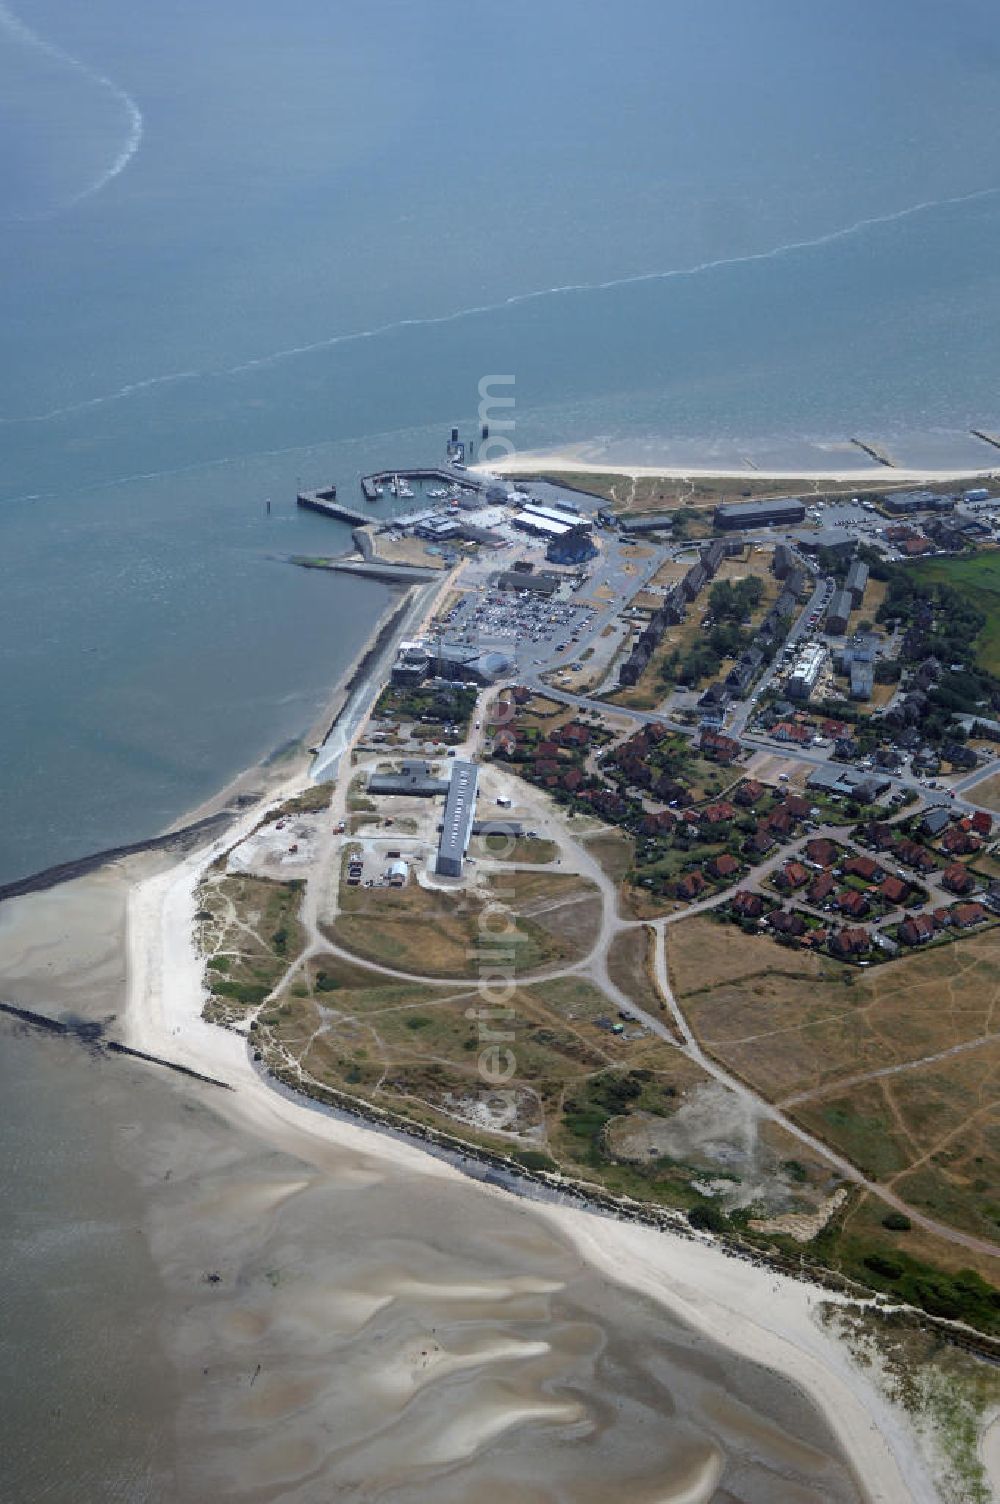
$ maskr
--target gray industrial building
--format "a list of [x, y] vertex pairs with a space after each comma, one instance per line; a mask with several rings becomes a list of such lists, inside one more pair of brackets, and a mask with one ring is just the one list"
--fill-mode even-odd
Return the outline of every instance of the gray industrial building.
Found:
[[828, 607], [826, 618], [826, 631], [835, 635], [844, 633], [854, 604], [851, 594], [845, 588], [835, 592]]
[[396, 796], [405, 795], [421, 797], [433, 797], [445, 794], [449, 788], [449, 780], [435, 777], [428, 762], [419, 760], [403, 760], [398, 772], [376, 773], [369, 776], [367, 790], [369, 794], [379, 796]]
[[823, 550], [841, 554], [853, 552], [856, 545], [855, 536], [845, 528], [831, 527], [810, 531], [804, 531], [797, 535], [796, 541], [803, 552], [817, 553]]
[[435, 870], [440, 875], [459, 878], [462, 874], [463, 864], [471, 835], [475, 812], [478, 780], [478, 770], [475, 764], [467, 761], [455, 761], [447, 794]]
[[559, 588], [563, 577], [544, 571], [539, 573], [511, 570], [498, 573], [495, 582], [498, 588], [503, 590], [526, 591], [546, 595], [553, 595]]
[[714, 514], [714, 527], [725, 530], [761, 527], [777, 524], [790, 524], [805, 521], [805, 504], [799, 499], [785, 498], [768, 501], [724, 504], [717, 507]]
[[865, 774], [837, 764], [827, 763], [816, 768], [807, 777], [807, 787], [851, 797], [861, 803], [871, 802], [890, 787], [892, 780], [880, 774]]

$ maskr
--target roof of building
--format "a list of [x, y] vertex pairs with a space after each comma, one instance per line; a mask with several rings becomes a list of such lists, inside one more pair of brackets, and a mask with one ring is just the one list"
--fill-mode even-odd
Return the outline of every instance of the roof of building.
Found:
[[446, 800], [439, 846], [439, 859], [444, 858], [461, 863], [468, 845], [475, 811], [478, 776], [478, 770], [475, 764], [464, 760], [457, 760], [453, 766]]

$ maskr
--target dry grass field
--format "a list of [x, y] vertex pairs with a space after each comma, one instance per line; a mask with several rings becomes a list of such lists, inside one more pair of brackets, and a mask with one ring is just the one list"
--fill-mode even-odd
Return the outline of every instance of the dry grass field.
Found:
[[[600, 921], [600, 901], [596, 891], [581, 878], [549, 872], [509, 872], [498, 876], [487, 888], [491, 905], [500, 916], [480, 921], [488, 901], [474, 892], [426, 890], [413, 881], [401, 889], [340, 886], [340, 911], [332, 923], [322, 926], [329, 937], [360, 958], [425, 977], [475, 977], [478, 969], [477, 950], [492, 933], [508, 937], [515, 954], [515, 971], [522, 973], [580, 958], [595, 943]], [[508, 931], [505, 910], [509, 910], [511, 927]]]
[[759, 975], [777, 966], [805, 979], [839, 975], [842, 968], [836, 963], [819, 956], [785, 950], [763, 935], [747, 935], [735, 926], [724, 925], [709, 916], [695, 916], [687, 920], [670, 926], [667, 933], [667, 958], [671, 983], [679, 999], [683, 1000], [690, 994]]
[[672, 926], [667, 937], [672, 984], [695, 1034], [706, 1051], [873, 1178], [891, 1187], [909, 1204], [941, 1222], [981, 1238], [1000, 1240], [1000, 942], [989, 932], [864, 971], [794, 952], [762, 937], [751, 937], [698, 918]]
[[612, 981], [641, 1008], [656, 1017], [665, 1010], [665, 1004], [655, 983], [652, 966], [654, 935], [644, 928], [631, 928], [618, 933], [608, 951], [608, 972]]

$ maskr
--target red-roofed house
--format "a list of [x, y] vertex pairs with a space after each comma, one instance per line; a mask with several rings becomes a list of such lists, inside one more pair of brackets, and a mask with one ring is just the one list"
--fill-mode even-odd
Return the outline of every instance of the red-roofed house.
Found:
[[805, 885], [809, 880], [809, 870], [799, 862], [793, 860], [786, 863], [784, 867], [776, 874], [774, 880], [776, 885], [787, 890], [795, 890]]
[[719, 824], [727, 822], [735, 818], [737, 813], [736, 808], [727, 801], [718, 801], [705, 807], [700, 813], [700, 818], [707, 824]]
[[739, 742], [714, 730], [706, 728], [701, 733], [699, 746], [701, 750], [708, 756], [720, 762], [730, 763], [738, 757], [740, 750]]
[[697, 898], [707, 885], [704, 876], [698, 871], [693, 871], [678, 880], [675, 886], [676, 897], [686, 900]]
[[733, 796], [734, 802], [743, 807], [752, 807], [766, 792], [764, 785], [752, 779], [748, 779], [740, 785]]
[[992, 817], [986, 810], [976, 810], [972, 816], [972, 825], [975, 832], [980, 836], [984, 838], [989, 838], [992, 832]]
[[775, 910], [767, 916], [766, 924], [775, 932], [795, 937], [801, 936], [805, 931], [806, 927], [805, 922], [799, 914], [785, 912], [781, 910]]
[[971, 831], [955, 827], [947, 830], [941, 840], [941, 850], [949, 855], [965, 855], [974, 853], [980, 850], [982, 846], [982, 840]]
[[863, 953], [870, 948], [870, 938], [866, 930], [862, 928], [845, 928], [830, 938], [829, 947], [832, 953], [841, 957], [848, 957]]
[[882, 875], [882, 870], [871, 856], [857, 855], [848, 859], [844, 865], [844, 871], [849, 874], [860, 878], [865, 881], [874, 881]]
[[588, 746], [592, 735], [590, 728], [578, 722], [569, 722], [559, 730], [553, 733], [553, 739], [558, 741], [562, 746], [577, 748]]
[[767, 816], [763, 822], [776, 834], [783, 837], [789, 836], [793, 831], [795, 823], [792, 816], [779, 806]]
[[807, 891], [807, 898], [812, 905], [822, 905], [833, 891], [835, 886], [833, 877], [827, 872], [822, 872], [814, 878]]
[[990, 917], [986, 909], [979, 902], [969, 902], [953, 905], [951, 909], [951, 919], [954, 926], [965, 929], [985, 921]]
[[809, 727], [786, 721], [776, 723], [771, 729], [770, 734], [774, 739], [783, 742], [790, 742], [802, 745], [807, 744], [811, 741], [812, 733]]
[[860, 918], [867, 914], [869, 907], [867, 897], [853, 889], [844, 889], [837, 896], [836, 903], [840, 911], [853, 918]]
[[974, 880], [970, 873], [959, 863], [955, 863], [945, 868], [941, 879], [942, 885], [955, 894], [964, 895], [972, 891], [975, 886]]
[[676, 817], [672, 812], [664, 810], [653, 814], [645, 814], [641, 819], [638, 826], [639, 833], [646, 836], [655, 836], [668, 833], [676, 823]]
[[724, 852], [712, 859], [707, 865], [706, 869], [710, 876], [717, 879], [731, 879], [740, 871], [740, 863], [730, 854]]
[[735, 892], [730, 901], [730, 906], [733, 912], [745, 918], [757, 919], [763, 913], [764, 905], [759, 895], [744, 890]]
[[841, 851], [834, 842], [826, 838], [813, 838], [806, 843], [805, 854], [808, 861], [817, 866], [826, 868], [835, 865]]
[[909, 946], [916, 946], [927, 942], [933, 938], [935, 931], [935, 925], [932, 916], [928, 914], [908, 914], [900, 925], [898, 930], [900, 941]]
[[893, 876], [888, 876], [880, 885], [878, 891], [887, 902], [897, 906], [905, 902], [910, 892], [910, 885], [903, 880]]

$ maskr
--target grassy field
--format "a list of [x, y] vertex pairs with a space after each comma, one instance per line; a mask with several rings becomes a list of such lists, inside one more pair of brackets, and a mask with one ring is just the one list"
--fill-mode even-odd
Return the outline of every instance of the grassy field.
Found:
[[912, 577], [923, 582], [947, 584], [958, 590], [985, 615], [986, 623], [976, 642], [976, 657], [981, 668], [992, 674], [1000, 674], [1000, 551], [989, 551], [966, 557], [934, 559], [909, 566]]
[[[332, 925], [323, 925], [330, 937], [360, 958], [428, 977], [473, 977], [478, 974], [477, 952], [489, 932], [479, 927], [486, 900], [471, 893], [431, 891], [413, 882], [401, 889], [340, 886], [340, 910]], [[514, 918], [511, 942], [515, 955], [515, 971], [523, 973], [579, 958], [594, 944], [600, 919], [600, 902], [596, 891], [581, 878], [548, 872], [508, 872], [497, 877], [490, 891]]]
[[996, 1018], [1000, 996], [1000, 946], [992, 933], [968, 937], [955, 945], [912, 954], [888, 966], [861, 972], [816, 956], [801, 956], [766, 938], [730, 930], [723, 946], [710, 919], [696, 918], [670, 927], [668, 953], [672, 983], [695, 1034], [708, 1052], [864, 1171], [933, 1219], [997, 1243], [1000, 1258], [1000, 1041]]

